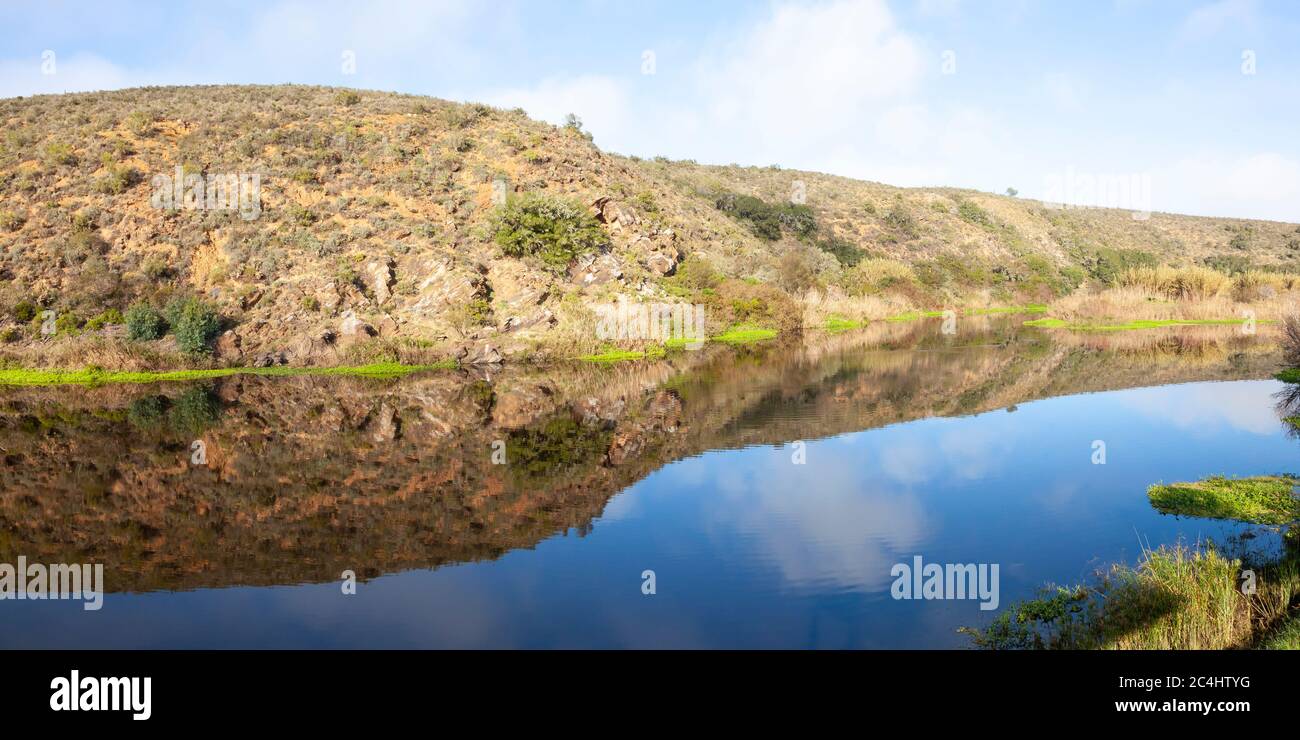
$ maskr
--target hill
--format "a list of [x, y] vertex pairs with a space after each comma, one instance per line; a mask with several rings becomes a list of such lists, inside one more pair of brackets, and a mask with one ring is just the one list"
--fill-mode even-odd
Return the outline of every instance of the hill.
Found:
[[[1228, 274], [1287, 270], [1300, 256], [1300, 230], [1294, 224], [1160, 214], [1136, 221], [1127, 210], [1049, 208], [1036, 201], [954, 189], [908, 189], [774, 167], [713, 166], [626, 157], [601, 151], [579, 125], [556, 127], [514, 111], [408, 95], [300, 86], [217, 86], [156, 88], [0, 100], [5, 132], [0, 149], [0, 361], [20, 366], [109, 366], [135, 370], [185, 365], [322, 364], [453, 356], [470, 361], [571, 355], [601, 346], [594, 308], [623, 295], [638, 301], [703, 303], [713, 333], [738, 323], [794, 330], [834, 315], [877, 319], [910, 309], [1042, 302], [1115, 283], [1130, 268], [1163, 264], [1210, 267]], [[169, 335], [150, 340], [149, 309]]]

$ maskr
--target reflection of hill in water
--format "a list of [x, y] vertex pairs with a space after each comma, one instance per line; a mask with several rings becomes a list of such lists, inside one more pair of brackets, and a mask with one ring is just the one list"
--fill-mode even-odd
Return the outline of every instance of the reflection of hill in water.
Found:
[[[797, 344], [732, 351], [717, 347], [659, 362], [612, 367], [512, 368], [485, 378], [462, 372], [434, 373], [397, 381], [317, 377], [231, 377], [210, 385], [0, 390], [0, 561], [104, 562], [110, 591], [332, 581], [346, 568], [367, 575], [489, 558], [536, 543], [568, 528], [587, 529], [612, 495], [670, 461], [714, 449], [811, 439], [937, 415], [970, 414], [1051, 396], [1176, 382], [1267, 377], [1277, 362], [1270, 343], [1222, 329], [1086, 338], [1014, 329], [1005, 321], [967, 319], [958, 337], [938, 336], [936, 323], [886, 324]], [[197, 438], [206, 445], [207, 466], [190, 465], [190, 443]], [[509, 465], [492, 464], [493, 442], [505, 441]]]

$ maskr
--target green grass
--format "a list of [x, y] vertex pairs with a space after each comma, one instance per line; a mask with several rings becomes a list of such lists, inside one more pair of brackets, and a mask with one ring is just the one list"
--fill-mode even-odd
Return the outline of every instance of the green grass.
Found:
[[1274, 376], [1277, 380], [1288, 383], [1300, 383], [1300, 368], [1293, 368], [1291, 369], [1283, 370]]
[[[964, 309], [954, 312], [960, 315], [967, 316], [997, 315], [1004, 314], [1032, 314], [1043, 313], [1047, 311], [1047, 306], [1039, 304], [1028, 304], [1015, 306], [975, 308]], [[896, 322], [914, 321], [922, 318], [935, 318], [944, 316], [945, 310], [932, 310], [928, 311], [911, 311], [885, 318], [886, 321]]]
[[19, 369], [0, 370], [0, 385], [26, 386], [129, 384], [197, 380], [239, 375], [287, 376], [306, 375], [354, 376], [365, 377], [398, 377], [422, 370], [449, 369], [456, 367], [454, 359], [429, 365], [405, 365], [398, 363], [378, 363], [359, 366], [327, 367], [289, 367], [201, 369], [139, 372], [135, 371], [110, 371], [94, 369], [74, 371]]
[[[1121, 323], [1107, 324], [1095, 324], [1080, 322], [1070, 322], [1062, 319], [1050, 318], [1042, 318], [1023, 322], [1025, 326], [1052, 329], [1101, 332], [1137, 330], [1176, 326], [1237, 325], [1246, 323], [1247, 319], [1205, 319], [1133, 320]], [[1275, 323], [1270, 320], [1256, 321], [1256, 323], [1262, 324]]]
[[985, 629], [962, 628], [978, 647], [992, 649], [1102, 649], [1159, 650], [1228, 649], [1252, 645], [1285, 608], [1297, 585], [1296, 568], [1279, 568], [1260, 575], [1258, 592], [1250, 596], [1239, 591], [1241, 561], [1224, 557], [1211, 548], [1198, 549], [1176, 546], [1146, 551], [1137, 566], [1115, 565], [1095, 584], [1050, 590], [1042, 597], [1011, 605]]
[[644, 359], [652, 355], [650, 352], [642, 351], [608, 350], [600, 353], [582, 356], [579, 359], [583, 361], [601, 364], [605, 364], [636, 360]]
[[1263, 476], [1251, 478], [1233, 478], [1213, 477], [1202, 481], [1151, 486], [1147, 492], [1152, 506], [1162, 513], [1208, 518], [1234, 520], [1259, 524], [1280, 525], [1300, 520], [1300, 502], [1291, 493], [1300, 480], [1289, 476]]
[[1049, 308], [1045, 305], [1041, 304], [1027, 304], [1027, 305], [1003, 307], [995, 307], [966, 310], [965, 315], [981, 315], [1002, 314], [1021, 313], [1030, 314], [1045, 313]]
[[[650, 347], [646, 350], [623, 350], [614, 348], [576, 358], [581, 361], [599, 364], [612, 364], [622, 362], [659, 358], [664, 356], [669, 351], [683, 350], [692, 344], [699, 343], [699, 340], [678, 337], [667, 340], [662, 344]], [[720, 334], [709, 337], [706, 341], [719, 342], [735, 346], [770, 340], [778, 335], [777, 330], [751, 326], [737, 325]]]
[[740, 345], [754, 343], [774, 339], [778, 334], [777, 330], [758, 327], [739, 325], [730, 328], [723, 333], [710, 338], [711, 341], [721, 342], [732, 345]]
[[1300, 650], [1300, 614], [1295, 614], [1286, 620], [1281, 627], [1266, 638], [1260, 646], [1261, 649], [1272, 650]]
[[912, 311], [885, 318], [885, 320], [891, 322], [904, 322], [917, 320], [921, 318], [927, 318], [942, 317], [944, 312], [941, 310], [937, 311]]
[[866, 322], [857, 321], [837, 316], [832, 316], [827, 318], [826, 322], [823, 328], [829, 332], [842, 332], [863, 327]]

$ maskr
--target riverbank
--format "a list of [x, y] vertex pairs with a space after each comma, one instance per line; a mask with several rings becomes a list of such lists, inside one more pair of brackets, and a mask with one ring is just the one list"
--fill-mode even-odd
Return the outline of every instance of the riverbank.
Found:
[[989, 649], [1288, 649], [1300, 649], [1300, 554], [1297, 543], [1300, 504], [1292, 493], [1299, 479], [1291, 476], [1263, 476], [1251, 478], [1213, 477], [1202, 481], [1152, 485], [1147, 492], [1152, 507], [1164, 514], [1264, 525], [1240, 535], [1243, 542], [1270, 532], [1282, 535], [1278, 555], [1263, 555], [1246, 547], [1237, 557], [1211, 542], [1146, 549], [1136, 565], [1115, 564], [1085, 585], [1045, 588], [1042, 596], [1013, 604], [984, 629], [962, 628], [977, 647]]
[[454, 368], [458, 365], [453, 359], [442, 362], [422, 365], [408, 365], [397, 363], [378, 363], [355, 366], [323, 367], [295, 367], [281, 366], [261, 368], [223, 368], [156, 371], [112, 371], [100, 369], [87, 369], [74, 371], [23, 369], [0, 369], [0, 386], [98, 385], [124, 383], [136, 384], [175, 381], [189, 381], [241, 375], [282, 376], [324, 375], [387, 378], [404, 376], [414, 372]]

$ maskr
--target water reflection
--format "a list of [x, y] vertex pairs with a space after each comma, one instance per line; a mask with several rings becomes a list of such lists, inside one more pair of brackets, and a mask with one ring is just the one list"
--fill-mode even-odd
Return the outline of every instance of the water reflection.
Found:
[[[105, 562], [109, 592], [117, 595], [93, 622], [51, 603], [0, 604], [6, 615], [30, 628], [4, 644], [166, 645], [603, 646], [940, 646], [960, 644], [953, 627], [978, 621], [973, 603], [896, 602], [887, 598], [890, 565], [919, 553], [932, 562], [1000, 562], [1005, 603], [1045, 581], [1078, 578], [1099, 560], [1132, 556], [1143, 538], [1234, 536], [1232, 524], [1166, 519], [1150, 511], [1143, 494], [1148, 483], [1216, 474], [1275, 472], [1291, 465], [1295, 451], [1275, 411], [1277, 384], [1266, 380], [1278, 361], [1270, 339], [1215, 327], [1098, 337], [1023, 330], [1010, 318], [964, 320], [956, 337], [939, 334], [937, 322], [874, 325], [865, 331], [734, 351], [718, 347], [636, 365], [434, 373], [398, 380], [232, 377], [204, 385], [0, 390], [0, 561]], [[363, 595], [341, 600], [336, 583], [345, 568], [364, 577]], [[639, 593], [639, 573], [656, 569], [661, 591], [651, 599]], [[1090, 444], [1107, 440], [1109, 464], [1092, 466]], [[195, 439], [206, 447], [206, 466], [189, 462]], [[792, 464], [799, 441], [807, 464]], [[503, 441], [507, 464], [492, 461]]]

